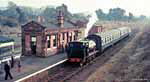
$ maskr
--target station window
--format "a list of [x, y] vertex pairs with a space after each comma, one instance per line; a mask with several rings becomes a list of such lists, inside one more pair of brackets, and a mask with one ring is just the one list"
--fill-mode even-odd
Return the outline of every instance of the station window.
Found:
[[53, 47], [57, 47], [57, 35], [54, 35], [53, 40]]
[[65, 33], [62, 33], [63, 36], [62, 39], [65, 40]]
[[76, 36], [74, 34], [74, 40], [76, 40]]
[[50, 48], [50, 43], [51, 45], [50, 40], [50, 36], [47, 36], [47, 47]]
[[50, 48], [50, 40], [48, 40], [48, 48]]
[[68, 36], [70, 37], [70, 41], [72, 41], [72, 36]]
[[67, 33], [67, 42], [69, 42], [69, 33]]

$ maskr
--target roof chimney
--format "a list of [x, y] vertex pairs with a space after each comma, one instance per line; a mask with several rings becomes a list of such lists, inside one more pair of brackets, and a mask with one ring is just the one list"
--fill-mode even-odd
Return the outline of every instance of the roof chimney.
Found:
[[37, 22], [42, 23], [45, 21], [44, 18], [45, 17], [39, 16], [38, 15]]
[[58, 20], [58, 24], [60, 28], [64, 27], [64, 16], [62, 11], [59, 11]]

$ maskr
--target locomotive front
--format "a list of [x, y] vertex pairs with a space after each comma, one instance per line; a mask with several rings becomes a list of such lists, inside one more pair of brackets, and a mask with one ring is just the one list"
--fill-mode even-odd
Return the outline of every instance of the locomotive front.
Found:
[[96, 44], [94, 44], [96, 43], [90, 40], [82, 40], [80, 41], [74, 41], [69, 43], [67, 51], [68, 61], [71, 62], [77, 62], [75, 63], [85, 62], [86, 58], [87, 58], [88, 54], [91, 50], [95, 49]]

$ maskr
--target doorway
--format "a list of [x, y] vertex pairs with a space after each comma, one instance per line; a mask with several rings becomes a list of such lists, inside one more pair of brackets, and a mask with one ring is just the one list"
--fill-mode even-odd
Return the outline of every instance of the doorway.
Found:
[[31, 52], [32, 54], [36, 54], [36, 37], [31, 37]]

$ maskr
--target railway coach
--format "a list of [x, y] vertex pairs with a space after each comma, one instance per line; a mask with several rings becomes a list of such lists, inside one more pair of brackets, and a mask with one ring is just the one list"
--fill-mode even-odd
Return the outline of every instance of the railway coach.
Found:
[[80, 40], [76, 41], [69, 42], [67, 50], [68, 62], [76, 63], [80, 63], [78, 64], [82, 65], [87, 62], [99, 55], [107, 48], [118, 42], [126, 37], [128, 37], [131, 32], [131, 29], [128, 27], [122, 27], [114, 29], [104, 32], [96, 33], [89, 35], [86, 37]]

